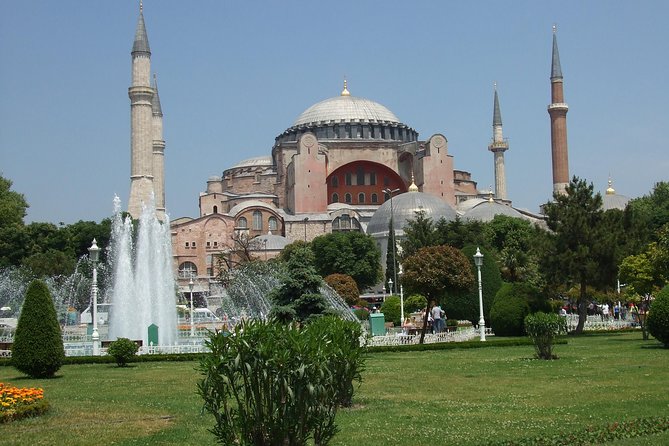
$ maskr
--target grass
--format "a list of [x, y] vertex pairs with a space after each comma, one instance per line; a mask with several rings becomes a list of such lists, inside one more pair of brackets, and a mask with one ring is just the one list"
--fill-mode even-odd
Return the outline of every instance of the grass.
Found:
[[[532, 346], [499, 347], [479, 349], [370, 354], [363, 383], [355, 395], [353, 408], [339, 411], [337, 421], [341, 430], [332, 445], [414, 445], [481, 445], [496, 440], [563, 434], [641, 417], [669, 416], [669, 352], [654, 341], [642, 341], [640, 333], [611, 334], [570, 338], [569, 344], [556, 346], [557, 361], [534, 361]], [[194, 362], [143, 362], [123, 369], [111, 364], [65, 365], [54, 380], [23, 379], [12, 367], [0, 367], [0, 381], [21, 387], [42, 387], [52, 408], [45, 416], [0, 425], [0, 444], [25, 445], [151, 444], [172, 445], [215, 444], [214, 437], [206, 430], [212, 426], [213, 417], [201, 413], [201, 401], [195, 389], [199, 376]], [[614, 445], [669, 444], [669, 432], [649, 437], [616, 441]]]

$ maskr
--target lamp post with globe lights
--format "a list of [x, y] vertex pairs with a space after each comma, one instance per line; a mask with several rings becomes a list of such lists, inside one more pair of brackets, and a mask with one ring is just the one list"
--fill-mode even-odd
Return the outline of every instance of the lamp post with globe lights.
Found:
[[479, 304], [480, 316], [479, 321], [480, 337], [480, 341], [485, 341], [485, 324], [483, 308], [482, 287], [481, 273], [481, 269], [483, 262], [483, 255], [477, 246], [477, 250], [473, 257], [478, 273], [478, 282]]
[[190, 295], [190, 336], [193, 337], [194, 335], [194, 317], [193, 296], [193, 292], [194, 284], [192, 274], [191, 274], [189, 283], [188, 284]]
[[89, 258], [93, 264], [92, 287], [91, 286], [92, 302], [92, 315], [93, 329], [92, 333], [93, 353], [94, 357], [100, 355], [100, 338], [98, 330], [97, 309], [98, 288], [97, 283], [97, 263], [99, 259], [99, 255], [100, 249], [97, 245], [96, 239], [94, 237], [91, 247], [88, 248], [89, 254]]
[[[386, 188], [381, 191], [388, 195], [390, 200], [391, 212], [390, 226], [392, 241], [391, 239], [393, 252], [392, 251], [393, 259], [393, 273], [394, 283], [397, 284], [396, 255], [396, 250], [397, 250], [395, 233], [394, 228], [394, 218], [393, 199], [393, 195], [400, 191], [400, 188], [392, 189]], [[391, 294], [396, 294], [392, 288], [390, 290]], [[389, 283], [393, 283], [390, 280]]]

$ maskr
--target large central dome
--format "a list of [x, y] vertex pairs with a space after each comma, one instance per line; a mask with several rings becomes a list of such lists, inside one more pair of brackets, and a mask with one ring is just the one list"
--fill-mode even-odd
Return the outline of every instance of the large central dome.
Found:
[[388, 109], [384, 106], [376, 102], [363, 98], [351, 96], [339, 96], [324, 100], [306, 109], [294, 122], [293, 126], [305, 125], [332, 121], [339, 122], [359, 122], [400, 123], [399, 119]]
[[346, 140], [354, 142], [367, 141], [392, 141], [405, 143], [417, 140], [418, 136], [417, 132], [399, 121], [396, 115], [383, 105], [368, 99], [351, 96], [349, 92], [345, 81], [343, 90], [340, 96], [327, 99], [313, 105], [300, 114], [291, 126], [275, 139], [275, 144], [281, 144], [285, 142], [295, 143], [303, 133], [312, 132], [320, 140], [325, 141]]

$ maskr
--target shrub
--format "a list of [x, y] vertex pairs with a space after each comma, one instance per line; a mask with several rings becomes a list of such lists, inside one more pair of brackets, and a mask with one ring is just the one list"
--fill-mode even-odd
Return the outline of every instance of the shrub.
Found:
[[515, 283], [504, 283], [496, 295], [490, 313], [490, 324], [495, 334], [499, 336], [522, 336], [524, 333], [523, 325], [525, 317], [530, 311], [526, 298], [516, 293], [519, 284]]
[[553, 343], [556, 336], [566, 333], [567, 327], [565, 318], [554, 313], [547, 313], [540, 312], [526, 316], [524, 322], [525, 326], [525, 330], [534, 343], [536, 353], [538, 358], [547, 360], [558, 358], [552, 353]]
[[115, 341], [111, 342], [108, 348], [108, 354], [114, 358], [119, 367], [125, 367], [133, 358], [140, 347], [135, 342], [127, 338], [119, 338]]
[[658, 293], [651, 305], [647, 320], [648, 329], [651, 335], [664, 344], [665, 347], [669, 347], [669, 285], [667, 285]]
[[427, 298], [420, 294], [413, 294], [404, 300], [404, 309], [405, 313], [417, 312], [427, 307]]
[[359, 320], [364, 321], [369, 319], [369, 314], [370, 314], [369, 310], [365, 307], [358, 307], [353, 309], [353, 312]]
[[360, 293], [355, 281], [350, 275], [336, 273], [328, 275], [323, 280], [339, 294], [350, 307], [358, 303]]
[[52, 378], [60, 368], [65, 358], [61, 331], [51, 295], [45, 283], [39, 280], [34, 280], [28, 287], [22, 311], [16, 328], [12, 351], [11, 364], [21, 372], [33, 378]]
[[392, 295], [387, 297], [381, 306], [380, 311], [384, 314], [385, 322], [393, 322], [395, 326], [401, 325], [400, 297], [398, 296]]
[[202, 358], [200, 368], [203, 378], [198, 384], [198, 392], [204, 400], [204, 408], [215, 417], [215, 425], [212, 431], [221, 444], [269, 445], [276, 444], [305, 445], [311, 437], [314, 444], [327, 444], [338, 430], [334, 423], [338, 405], [350, 403], [353, 391], [353, 382], [361, 379], [363, 360], [359, 339], [361, 329], [358, 323], [339, 320], [331, 316], [325, 316], [307, 324], [283, 324], [273, 321], [250, 320], [236, 325], [232, 336], [215, 333], [206, 343], [211, 352]]

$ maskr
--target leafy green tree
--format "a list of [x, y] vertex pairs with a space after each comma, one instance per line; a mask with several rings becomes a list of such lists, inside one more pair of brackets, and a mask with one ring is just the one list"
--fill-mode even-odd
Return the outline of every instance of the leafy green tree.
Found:
[[500, 288], [495, 296], [490, 313], [489, 323], [497, 336], [522, 336], [524, 333], [524, 320], [526, 316], [532, 312], [528, 301], [532, 299], [531, 294], [535, 292], [526, 284], [516, 282], [514, 283], [504, 283]]
[[61, 332], [52, 298], [50, 293], [45, 283], [39, 280], [34, 280], [27, 289], [25, 299], [14, 337], [11, 362], [15, 368], [33, 378], [51, 378], [60, 368], [64, 360], [64, 349]]
[[428, 216], [424, 210], [415, 212], [415, 218], [408, 220], [406, 225], [403, 229], [404, 233], [403, 239], [401, 243], [403, 257], [406, 258], [414, 255], [420, 249], [426, 247], [439, 245], [435, 230], [435, 226], [433, 220]]
[[[475, 279], [471, 287], [460, 292], [452, 294], [442, 303], [442, 307], [449, 318], [460, 320], [469, 320], [474, 324], [478, 323], [480, 313], [479, 308], [479, 301], [477, 276], [478, 272], [473, 256], [477, 249], [472, 245], [463, 247], [462, 252], [469, 261], [472, 274]], [[488, 252], [484, 251], [483, 264], [481, 268], [481, 276], [484, 314], [484, 318], [488, 321], [492, 304], [495, 296], [502, 284], [500, 271], [497, 265], [497, 258], [492, 251]]]
[[285, 322], [295, 320], [303, 322], [313, 317], [327, 313], [328, 307], [325, 299], [320, 292], [320, 287], [323, 281], [316, 271], [314, 265], [314, 254], [308, 246], [295, 248], [287, 264], [287, 275], [283, 279], [280, 285], [271, 292], [270, 297], [275, 304], [270, 316]]
[[371, 236], [358, 232], [336, 232], [316, 237], [311, 243], [311, 249], [318, 260], [316, 267], [319, 274], [324, 277], [334, 273], [347, 274], [355, 280], [359, 290], [363, 290], [374, 285], [381, 279], [380, 256], [379, 250]]
[[344, 274], [331, 274], [324, 278], [325, 282], [336, 291], [339, 296], [343, 298], [348, 305], [351, 306], [358, 304], [360, 299], [360, 294], [356, 284], [352, 277]]
[[24, 223], [23, 219], [25, 218], [28, 206], [23, 194], [11, 190], [12, 181], [0, 175], [0, 228], [20, 226]]
[[444, 245], [448, 245], [460, 249], [467, 245], [483, 246], [489, 246], [485, 239], [483, 230], [484, 224], [476, 220], [470, 221], [464, 221], [459, 217], [452, 221], [447, 221], [443, 218], [438, 221], [436, 225], [436, 232], [437, 244]]
[[541, 244], [538, 239], [545, 233], [527, 220], [503, 215], [496, 215], [493, 220], [484, 225], [483, 232], [486, 241], [492, 249], [496, 251], [500, 266], [500, 271], [504, 280], [508, 282], [525, 281], [530, 281], [536, 284], [540, 284], [540, 278], [538, 270], [538, 248]]
[[[433, 246], [419, 249], [415, 254], [407, 258], [403, 263], [405, 267], [402, 282], [409, 293], [425, 293], [429, 302], [436, 301], [442, 301], [447, 294], [451, 295], [459, 293], [470, 288], [474, 282], [474, 278], [469, 261], [460, 250], [449, 246]], [[423, 342], [427, 324], [428, 316], [426, 312], [420, 342]]]
[[581, 333], [587, 316], [587, 308], [586, 289], [589, 284], [597, 287], [612, 286], [616, 282], [611, 278], [616, 276], [614, 239], [606, 232], [610, 229], [603, 225], [601, 194], [594, 194], [592, 182], [589, 186], [585, 180], [574, 177], [566, 189], [566, 194], [554, 194], [554, 201], [545, 205], [548, 227], [553, 232], [549, 237], [549, 241], [541, 259], [541, 265], [545, 275], [550, 281], [568, 286], [574, 283], [579, 284], [580, 290], [578, 302], [579, 320], [575, 333]]
[[631, 200], [628, 206], [631, 214], [631, 218], [638, 223], [637, 228], [643, 228], [646, 243], [654, 240], [654, 236], [660, 228], [669, 222], [669, 182], [659, 182], [655, 184], [652, 192], [645, 196]]
[[422, 309], [427, 307], [427, 301], [426, 297], [420, 294], [413, 294], [404, 299], [404, 311], [406, 315], [410, 313], [419, 311]]
[[24, 219], [28, 206], [23, 195], [11, 190], [12, 181], [0, 175], [0, 267], [13, 265], [18, 266], [25, 253], [25, 246], [29, 241], [24, 229]]

